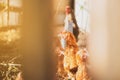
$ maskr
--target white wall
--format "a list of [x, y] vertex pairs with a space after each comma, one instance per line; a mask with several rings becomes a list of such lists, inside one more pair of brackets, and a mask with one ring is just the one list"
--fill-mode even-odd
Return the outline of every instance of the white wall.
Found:
[[75, 0], [75, 15], [77, 22], [77, 23], [79, 27], [88, 31], [89, 31], [89, 24], [90, 26], [89, 21], [89, 16], [90, 18], [89, 13], [89, 0]]

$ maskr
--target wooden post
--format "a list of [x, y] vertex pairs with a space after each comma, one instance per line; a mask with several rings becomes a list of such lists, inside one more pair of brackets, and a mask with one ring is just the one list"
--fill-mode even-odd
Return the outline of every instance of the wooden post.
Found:
[[10, 16], [10, 9], [9, 11], [10, 4], [9, 6], [10, 2], [11, 1], [7, 0], [7, 25], [9, 28], [9, 22], [10, 18], [9, 20]]
[[53, 78], [55, 75], [54, 70], [55, 68], [54, 63], [56, 60], [54, 58], [54, 54], [52, 50], [52, 21], [53, 17], [52, 12], [52, 0], [23, 0], [23, 13], [24, 11], [23, 18], [23, 26], [21, 30], [22, 30], [22, 37], [21, 52], [22, 52], [24, 56], [24, 61], [23, 59], [24, 65], [23, 64], [24, 73], [23, 71], [24, 76], [24, 80], [54, 80]]

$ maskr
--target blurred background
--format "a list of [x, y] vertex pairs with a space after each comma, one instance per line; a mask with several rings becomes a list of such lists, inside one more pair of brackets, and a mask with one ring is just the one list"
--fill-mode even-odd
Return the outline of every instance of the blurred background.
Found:
[[21, 65], [22, 55], [20, 53], [19, 48], [20, 38], [21, 40], [20, 30], [22, 23], [22, 13], [23, 15], [22, 6], [22, 1], [20, 0], [0, 0], [0, 79], [3, 80], [9, 80], [17, 78], [15, 77], [20, 71], [21, 73]]
[[89, 55], [90, 66], [90, 70], [93, 75], [94, 79], [92, 80], [120, 80], [120, 63], [119, 65], [120, 57], [120, 47], [119, 43], [120, 39], [119, 33], [120, 34], [119, 28], [120, 24], [120, 1], [118, 0], [0, 0], [0, 80], [23, 80], [22, 77], [26, 80], [56, 80], [55, 76], [56, 72], [56, 68], [57, 58], [55, 54], [54, 53], [55, 47], [54, 49], [53, 44], [55, 44], [56, 40], [57, 37], [60, 32], [63, 31], [65, 22], [64, 21], [66, 16], [65, 12], [65, 8], [66, 6], [70, 6], [74, 14], [79, 31], [79, 32], [83, 34], [79, 34], [78, 46], [83, 45], [87, 47]]

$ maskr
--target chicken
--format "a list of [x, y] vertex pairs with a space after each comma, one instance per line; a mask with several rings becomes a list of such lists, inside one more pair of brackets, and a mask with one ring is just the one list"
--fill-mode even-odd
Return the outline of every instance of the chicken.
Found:
[[55, 80], [63, 80], [64, 76], [66, 75], [64, 71], [63, 62], [64, 55], [63, 57], [62, 53], [63, 55], [63, 50], [60, 44], [60, 39], [59, 41], [58, 36], [55, 40], [55, 43], [54, 48], [55, 46], [55, 51], [57, 59], [57, 70], [56, 77], [57, 79]]
[[78, 50], [78, 47], [76, 43], [76, 40], [73, 34], [69, 32], [62, 32], [60, 35], [60, 37], [65, 39], [66, 43], [66, 47], [65, 47], [63, 55], [64, 55], [64, 58], [63, 63], [64, 69], [68, 76], [70, 78], [74, 77], [76, 72], [77, 72], [77, 67], [76, 58], [76, 54]]
[[[88, 57], [87, 50], [84, 48], [79, 49], [76, 43], [76, 40], [73, 34], [69, 32], [63, 32], [59, 34], [60, 38], [66, 39], [65, 40], [66, 44], [64, 49], [62, 51], [62, 48], [59, 52], [63, 54], [63, 69], [64, 67], [63, 71], [67, 74], [68, 79], [67, 77], [67, 80], [69, 79], [74, 80], [90, 80], [88, 73], [87, 66], [88, 63], [87, 62]], [[58, 62], [59, 64], [59, 61]]]
[[65, 72], [64, 74], [63, 60], [64, 56], [62, 55], [60, 54], [62, 54], [62, 50], [59, 48], [56, 49], [57, 57], [57, 76], [62, 77], [64, 77]]
[[85, 49], [81, 49], [83, 50], [78, 51], [76, 55], [77, 64], [78, 66], [78, 70], [76, 74], [76, 80], [89, 80], [87, 69], [86, 65], [87, 63], [87, 51]]

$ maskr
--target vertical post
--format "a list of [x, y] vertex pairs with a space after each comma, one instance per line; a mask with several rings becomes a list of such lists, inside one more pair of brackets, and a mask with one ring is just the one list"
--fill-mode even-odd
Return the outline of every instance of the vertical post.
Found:
[[95, 0], [91, 1], [91, 33], [89, 45], [90, 45], [89, 50], [90, 48], [90, 52], [92, 64], [94, 66], [95, 74], [95, 76], [98, 78], [95, 80], [120, 80], [120, 62], [119, 64], [120, 58], [120, 25], [120, 0]]
[[9, 28], [9, 16], [10, 18], [9, 13], [9, 9], [10, 5], [9, 7], [10, 1], [11, 0], [7, 0], [7, 9], [8, 7], [7, 12], [7, 25]]
[[24, 56], [24, 63], [23, 67], [24, 71], [23, 73], [24, 75], [24, 79], [27, 80], [54, 80], [54, 78], [53, 78], [55, 74], [54, 71], [55, 67], [54, 65], [54, 61], [57, 61], [54, 58], [54, 54], [52, 50], [52, 21], [53, 17], [52, 12], [52, 0], [23, 0], [23, 13], [24, 11], [23, 18], [22, 36], [22, 41], [21, 50]]

